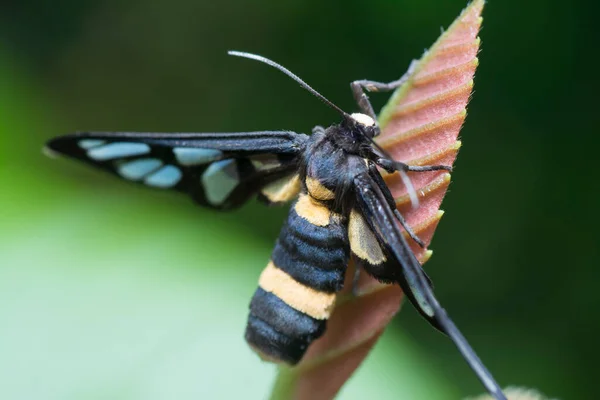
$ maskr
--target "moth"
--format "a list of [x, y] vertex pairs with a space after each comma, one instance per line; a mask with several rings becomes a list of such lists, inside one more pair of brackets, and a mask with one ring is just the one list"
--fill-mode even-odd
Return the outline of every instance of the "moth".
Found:
[[258, 288], [251, 301], [245, 337], [250, 346], [264, 359], [294, 365], [300, 361], [311, 343], [324, 333], [338, 293], [342, 288], [349, 259], [353, 258], [360, 271], [364, 271], [380, 281], [400, 285], [410, 302], [431, 325], [450, 337], [490, 393], [497, 399], [505, 399], [501, 389], [433, 295], [431, 280], [425, 274], [398, 226], [397, 220], [413, 241], [423, 245], [396, 208], [394, 200], [378, 169], [399, 173], [415, 204], [416, 196], [407, 173], [451, 169], [444, 165], [412, 166], [392, 159], [374, 140], [380, 132], [375, 113], [365, 91], [382, 91], [395, 89], [406, 81], [408, 73], [398, 80], [388, 83], [363, 80], [351, 82], [351, 89], [361, 112], [348, 114], [323, 96], [286, 68], [264, 57], [232, 50], [228, 54], [263, 62], [281, 71], [340, 114], [342, 121], [327, 128], [316, 126], [310, 135], [288, 131], [268, 131], [233, 133], [173, 133], [83, 132], [54, 138], [47, 145], [47, 150], [77, 159], [127, 180], [160, 189], [170, 189], [186, 193], [202, 206], [224, 211], [232, 210], [255, 196], [267, 204], [277, 204], [294, 201], [276, 243], [269, 263], [260, 276]]

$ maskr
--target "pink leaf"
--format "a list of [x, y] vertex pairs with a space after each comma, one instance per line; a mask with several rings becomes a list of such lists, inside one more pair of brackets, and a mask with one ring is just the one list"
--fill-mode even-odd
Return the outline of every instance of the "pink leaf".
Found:
[[[480, 43], [478, 36], [484, 0], [474, 0], [419, 60], [408, 81], [395, 92], [378, 117], [382, 131], [378, 141], [394, 158], [412, 165], [453, 164], [460, 146], [457, 137], [466, 116], [466, 106], [472, 93], [474, 72], [478, 64], [477, 56]], [[384, 285], [362, 273], [357, 296], [350, 295], [354, 267], [350, 264], [344, 290], [340, 295], [324, 336], [312, 344], [301, 363], [295, 368], [282, 367], [272, 395], [272, 399], [299, 399], [324, 400], [333, 398], [342, 386], [360, 364], [392, 318], [400, 308], [402, 293], [398, 286]], [[397, 173], [384, 177], [396, 200], [397, 206], [418, 235], [428, 246], [443, 212], [440, 206], [450, 182], [450, 173], [443, 171], [409, 174], [418, 194], [420, 206], [413, 210], [405, 188]], [[422, 263], [428, 260], [432, 253], [413, 244], [412, 249]]]

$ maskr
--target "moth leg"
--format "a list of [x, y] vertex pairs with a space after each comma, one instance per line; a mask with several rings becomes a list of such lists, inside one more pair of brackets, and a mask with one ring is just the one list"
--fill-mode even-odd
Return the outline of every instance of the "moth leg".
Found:
[[378, 165], [390, 173], [397, 171], [414, 172], [425, 172], [432, 171], [445, 170], [452, 173], [452, 166], [442, 165], [412, 166], [402, 162], [389, 159], [385, 158], [380, 158], [375, 161], [377, 165]]
[[369, 100], [360, 83], [365, 81], [355, 81], [350, 84], [353, 94], [353, 96], [361, 111], [365, 114], [376, 120], [376, 115], [372, 106]]
[[376, 115], [365, 91], [373, 92], [394, 90], [404, 84], [414, 72], [417, 64], [417, 60], [413, 60], [410, 65], [407, 71], [400, 79], [387, 83], [368, 80], [357, 80], [350, 83], [354, 98], [362, 112], [368, 115], [374, 119], [376, 119]]
[[406, 188], [412, 204], [413, 208], [417, 208], [419, 205], [419, 200], [415, 189], [410, 178], [406, 172], [421, 172], [443, 170], [451, 172], [452, 168], [451, 166], [441, 165], [419, 166], [411, 166], [405, 163], [388, 158], [382, 157], [377, 157], [374, 161], [376, 164], [384, 169], [389, 173], [398, 172]]
[[411, 239], [417, 243], [421, 248], [425, 248], [425, 243], [421, 240], [407, 223], [406, 221], [400, 212], [395, 208], [395, 203], [394, 206], [393, 211], [396, 218], [407, 233]]
[[405, 83], [414, 72], [418, 63], [418, 60], [412, 60], [407, 71], [397, 80], [388, 83], [384, 83], [375, 81], [367, 80], [358, 80], [354, 82], [359, 84], [362, 87], [368, 91], [372, 92], [381, 91], [390, 91], [395, 89]]
[[402, 215], [397, 209], [394, 199], [382, 178], [379, 172], [376, 167], [373, 163], [369, 163], [369, 174], [380, 187], [389, 206], [391, 210], [393, 210], [394, 215], [398, 221], [412, 240], [416, 242], [421, 248], [426, 247], [424, 243], [416, 234], [408, 224]]
[[419, 172], [436, 171], [441, 170], [445, 170], [449, 172], [452, 172], [452, 166], [444, 165], [434, 165], [418, 166], [414, 166], [406, 165], [406, 171]]

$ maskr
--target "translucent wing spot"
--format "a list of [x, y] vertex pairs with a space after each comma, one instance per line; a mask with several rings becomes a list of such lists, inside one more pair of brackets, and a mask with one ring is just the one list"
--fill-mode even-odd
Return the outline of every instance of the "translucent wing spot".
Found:
[[280, 163], [276, 156], [270, 155], [260, 155], [249, 158], [254, 168], [259, 171], [271, 169], [280, 166]]
[[123, 177], [130, 180], [139, 180], [143, 178], [150, 173], [154, 171], [163, 165], [163, 164], [159, 159], [149, 158], [146, 159], [140, 159], [124, 163], [117, 168], [117, 172]]
[[105, 144], [105, 140], [93, 139], [83, 139], [78, 142], [78, 146], [83, 149], [86, 150]]
[[181, 165], [188, 166], [207, 164], [208, 163], [219, 159], [224, 155], [221, 151], [213, 149], [192, 148], [182, 147], [172, 149], [175, 155], [177, 160]]
[[433, 309], [429, 303], [425, 298], [422, 292], [416, 288], [416, 285], [412, 282], [408, 281], [409, 285], [411, 289], [412, 294], [422, 310], [427, 316], [432, 317], [433, 317], [435, 313]]
[[128, 157], [146, 154], [150, 152], [150, 146], [144, 143], [115, 142], [105, 145], [99, 147], [95, 147], [87, 151], [87, 155], [91, 158], [97, 161], [101, 161], [119, 158]]
[[169, 188], [174, 186], [180, 181], [182, 177], [182, 173], [180, 169], [172, 165], [166, 165], [154, 173], [147, 177], [144, 181], [145, 184], [151, 186], [161, 188]]
[[212, 204], [217, 205], [221, 204], [229, 195], [239, 183], [239, 176], [236, 164], [234, 160], [223, 160], [214, 163], [209, 166], [204, 173], [201, 178], [207, 200]]

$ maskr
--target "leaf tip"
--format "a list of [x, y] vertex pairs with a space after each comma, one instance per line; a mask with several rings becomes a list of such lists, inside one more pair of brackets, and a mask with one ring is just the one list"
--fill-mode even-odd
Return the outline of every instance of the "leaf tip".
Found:
[[419, 262], [422, 264], [426, 263], [431, 257], [433, 253], [433, 250], [429, 250], [429, 249], [425, 251], [424, 251], [422, 255], [419, 258]]

